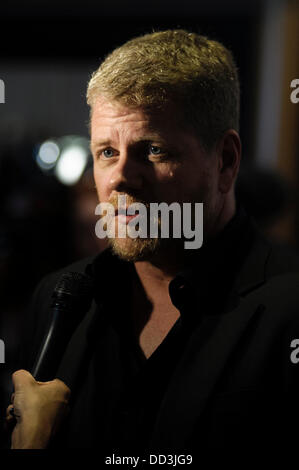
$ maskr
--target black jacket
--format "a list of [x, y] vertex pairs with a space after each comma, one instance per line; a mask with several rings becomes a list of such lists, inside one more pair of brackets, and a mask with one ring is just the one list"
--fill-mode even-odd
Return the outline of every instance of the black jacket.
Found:
[[[246, 215], [241, 221], [231, 223], [220, 236], [195, 256], [192, 269], [179, 275], [170, 285], [170, 294], [174, 304], [181, 310], [182, 317], [189, 318], [184, 346], [174, 360], [156, 406], [149, 434], [146, 438], [145, 448], [175, 451], [190, 449], [194, 452], [221, 450], [226, 452], [294, 449], [298, 442], [299, 404], [299, 365], [291, 362], [291, 341], [299, 336], [299, 260], [283, 249], [274, 248], [263, 238]], [[114, 349], [116, 338], [102, 312], [104, 299], [111, 295], [104, 281], [113, 277], [114, 286], [128, 276], [129, 264], [118, 260], [107, 250], [96, 257], [76, 263], [45, 278], [36, 290], [26, 325], [27, 332], [24, 344], [22, 367], [30, 369], [47, 325], [50, 297], [59, 276], [66, 271], [90, 272], [98, 281], [98, 290], [91, 308], [74, 334], [67, 348], [56, 375], [72, 388], [71, 414], [68, 422], [53, 446], [92, 448], [109, 445], [98, 436], [100, 432], [112, 435], [119, 432], [121, 417], [117, 416], [118, 422], [113, 424], [113, 408], [118, 395], [122, 364]], [[182, 278], [186, 293], [181, 296]], [[144, 406], [151, 406], [149, 395]], [[159, 381], [154, 387], [159, 388]]]

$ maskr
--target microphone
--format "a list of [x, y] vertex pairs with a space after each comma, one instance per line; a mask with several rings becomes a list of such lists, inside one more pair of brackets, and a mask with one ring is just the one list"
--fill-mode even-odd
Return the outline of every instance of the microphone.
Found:
[[[90, 307], [92, 301], [94, 290], [94, 284], [93, 279], [85, 274], [76, 272], [69, 272], [62, 275], [56, 285], [52, 294], [52, 300], [50, 305], [51, 311], [50, 320], [38, 354], [32, 369], [31, 373], [36, 380], [43, 382], [53, 380], [60, 362], [73, 333]], [[12, 407], [8, 413], [15, 418], [14, 408]]]
[[94, 289], [94, 284], [93, 279], [85, 274], [74, 272], [69, 272], [62, 275], [57, 283], [52, 295], [52, 299], [50, 307], [51, 311], [50, 320], [38, 354], [31, 372], [34, 378], [38, 381], [48, 381], [54, 379], [60, 362], [73, 333], [90, 307], [92, 301]]

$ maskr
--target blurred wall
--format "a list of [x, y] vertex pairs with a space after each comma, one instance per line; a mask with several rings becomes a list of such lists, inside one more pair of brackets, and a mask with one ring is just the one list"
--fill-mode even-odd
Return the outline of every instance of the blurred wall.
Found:
[[6, 102], [4, 107], [0, 109], [1, 115], [1, 126], [10, 126], [6, 139], [12, 138], [15, 133], [27, 131], [34, 129], [42, 129], [50, 135], [62, 135], [69, 134], [88, 135], [86, 124], [88, 117], [88, 111], [85, 98], [86, 88], [90, 72], [96, 67], [96, 63], [69, 63], [65, 64], [57, 62], [53, 59], [46, 61], [30, 59], [11, 62], [6, 59], [2, 59], [0, 69], [1, 77], [6, 84], [5, 95]]

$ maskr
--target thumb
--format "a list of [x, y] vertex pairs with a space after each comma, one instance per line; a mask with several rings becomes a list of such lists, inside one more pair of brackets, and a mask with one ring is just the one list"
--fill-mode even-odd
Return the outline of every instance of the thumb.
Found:
[[32, 385], [36, 382], [34, 378], [31, 374], [30, 372], [21, 369], [17, 371], [12, 374], [12, 379], [15, 392], [16, 392], [24, 386]]

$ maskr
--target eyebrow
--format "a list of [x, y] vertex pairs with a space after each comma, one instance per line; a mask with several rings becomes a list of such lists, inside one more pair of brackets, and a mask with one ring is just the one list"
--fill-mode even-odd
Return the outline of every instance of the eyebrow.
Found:
[[[142, 142], [148, 142], [158, 140], [162, 142], [166, 142], [165, 141], [162, 137], [157, 134], [150, 134], [145, 136], [141, 138], [135, 140], [137, 141], [132, 142], [132, 145]], [[91, 142], [90, 141], [90, 146], [91, 150], [94, 150], [100, 147], [111, 146], [113, 142], [109, 139], [101, 141]]]
[[105, 146], [111, 145], [111, 140], [105, 140], [101, 141], [93, 142], [91, 140], [90, 144], [90, 148], [93, 149], [100, 147]]

